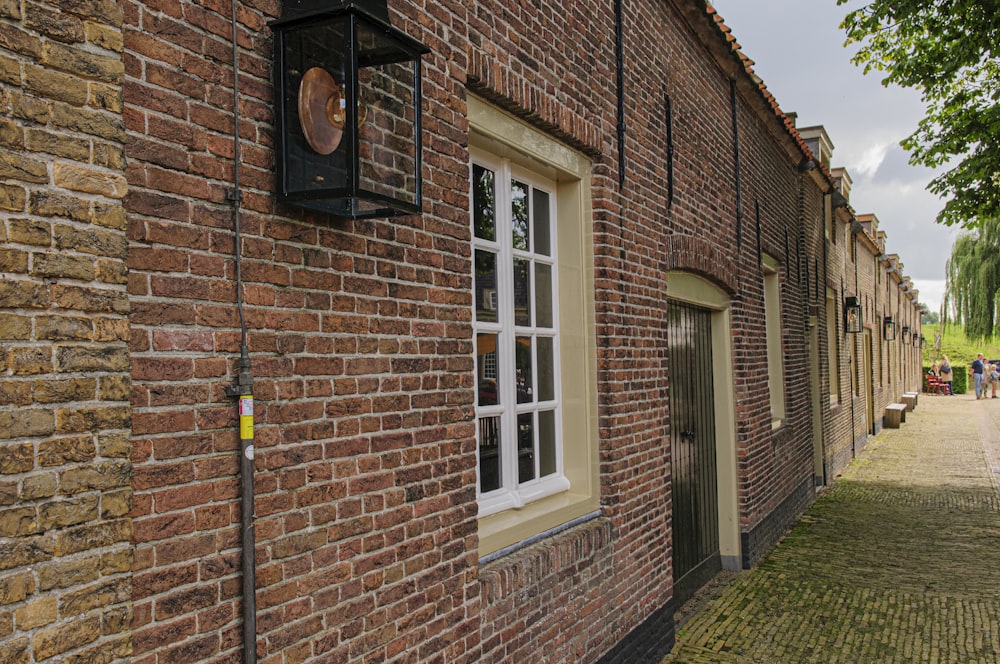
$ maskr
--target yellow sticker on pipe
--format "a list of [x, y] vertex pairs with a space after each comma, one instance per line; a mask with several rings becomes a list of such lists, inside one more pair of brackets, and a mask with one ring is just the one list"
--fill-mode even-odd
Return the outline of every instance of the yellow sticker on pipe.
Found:
[[253, 401], [253, 396], [241, 396], [239, 400], [239, 412], [240, 438], [243, 440], [252, 440], [254, 436]]

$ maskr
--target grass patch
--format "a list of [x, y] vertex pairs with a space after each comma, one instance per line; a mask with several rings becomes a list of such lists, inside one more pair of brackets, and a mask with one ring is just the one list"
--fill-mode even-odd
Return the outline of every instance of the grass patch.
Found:
[[[992, 359], [1000, 359], [1000, 339], [993, 339], [986, 342], [978, 341], [971, 341], [965, 337], [964, 327], [950, 323], [942, 332], [942, 326], [937, 324], [927, 324], [922, 326], [923, 334], [927, 341], [922, 353], [924, 366], [929, 366], [943, 354], [948, 356], [954, 365], [966, 367], [974, 360], [980, 351]], [[934, 342], [940, 330], [942, 334], [940, 349], [935, 353]]]

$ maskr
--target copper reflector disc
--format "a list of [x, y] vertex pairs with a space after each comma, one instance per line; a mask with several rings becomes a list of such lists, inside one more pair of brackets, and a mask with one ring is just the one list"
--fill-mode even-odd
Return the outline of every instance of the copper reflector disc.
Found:
[[342, 97], [342, 88], [327, 71], [319, 67], [314, 67], [307, 70], [301, 81], [298, 98], [298, 109], [301, 127], [306, 140], [312, 149], [323, 155], [327, 155], [336, 150], [342, 139], [343, 118], [340, 110]]

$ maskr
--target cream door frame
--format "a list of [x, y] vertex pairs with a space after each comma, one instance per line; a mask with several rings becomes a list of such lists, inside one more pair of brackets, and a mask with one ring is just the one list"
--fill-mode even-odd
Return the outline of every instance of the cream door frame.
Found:
[[669, 271], [666, 277], [667, 297], [707, 309], [711, 312], [713, 371], [713, 378], [715, 398], [714, 409], [716, 429], [717, 477], [720, 555], [723, 568], [732, 571], [742, 570], [739, 508], [735, 395], [732, 369], [733, 365], [731, 302], [729, 296], [716, 285], [692, 273], [680, 271]]

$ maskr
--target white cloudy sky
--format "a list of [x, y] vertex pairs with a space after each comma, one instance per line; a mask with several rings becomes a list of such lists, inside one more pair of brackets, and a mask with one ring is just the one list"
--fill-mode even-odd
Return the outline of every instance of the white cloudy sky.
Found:
[[839, 7], [834, 0], [711, 0], [726, 23], [784, 112], [797, 112], [799, 126], [824, 125], [834, 146], [832, 165], [846, 167], [853, 181], [851, 204], [857, 213], [874, 213], [887, 236], [887, 251], [899, 254], [906, 274], [912, 278], [920, 292], [920, 299], [932, 311], [938, 311], [944, 287], [945, 265], [957, 231], [934, 222], [943, 202], [925, 189], [933, 175], [932, 171], [908, 165], [908, 155], [898, 143], [914, 131], [925, 110], [916, 91], [882, 87], [877, 71], [867, 76], [850, 61], [851, 51], [843, 47], [844, 34], [838, 25], [851, 6], [858, 6], [858, 0]]

